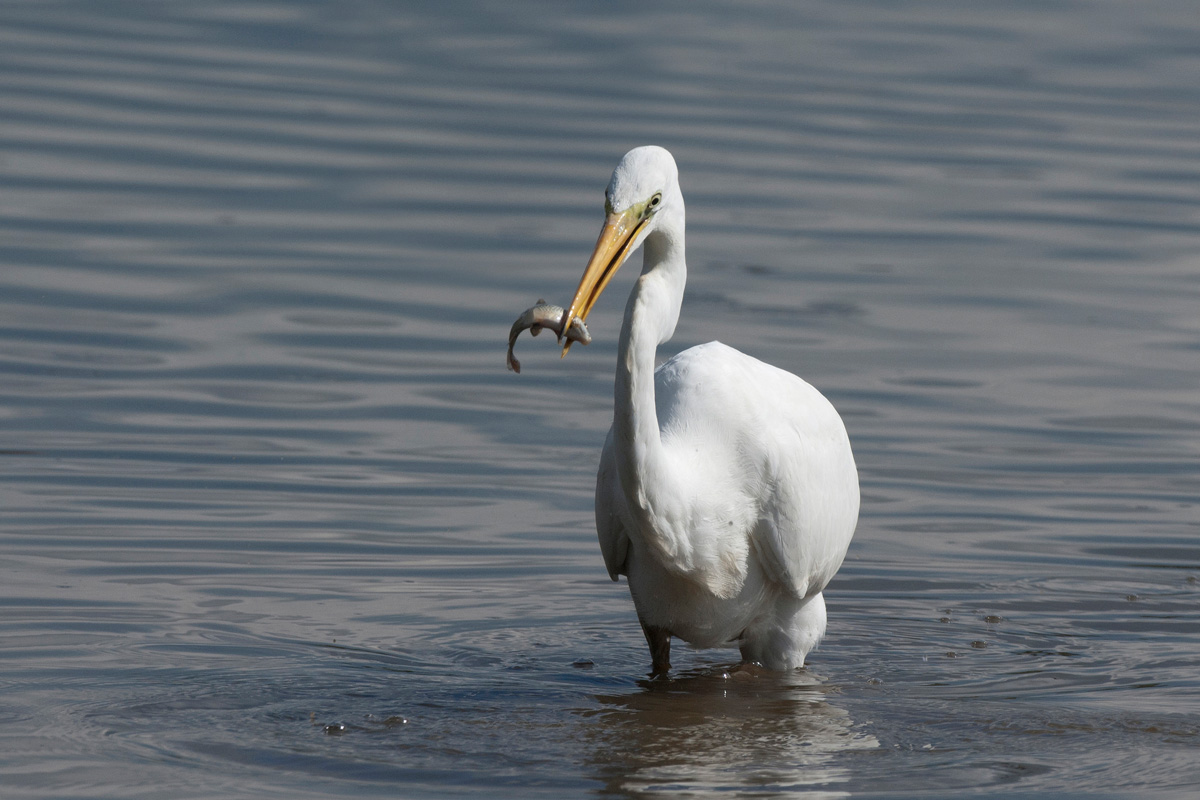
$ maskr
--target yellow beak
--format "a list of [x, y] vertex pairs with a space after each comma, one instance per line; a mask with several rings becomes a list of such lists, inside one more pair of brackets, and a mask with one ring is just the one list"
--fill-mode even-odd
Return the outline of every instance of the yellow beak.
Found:
[[[564, 332], [574, 317], [578, 316], [585, 321], [592, 307], [611, 279], [628, 256], [640, 232], [649, 218], [643, 216], [641, 207], [636, 206], [619, 213], [613, 212], [608, 215], [591, 257], [586, 267], [571, 304], [565, 313], [562, 322]], [[567, 354], [572, 343], [568, 338], [563, 346], [562, 357]]]

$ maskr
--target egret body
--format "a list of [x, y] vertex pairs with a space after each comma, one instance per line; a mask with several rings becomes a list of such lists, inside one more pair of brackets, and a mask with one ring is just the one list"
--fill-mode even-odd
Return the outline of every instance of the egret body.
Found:
[[844, 424], [829, 401], [802, 379], [715, 341], [687, 349], [655, 369], [656, 347], [671, 338], [679, 316], [686, 280], [684, 203], [673, 156], [661, 147], [638, 147], [623, 156], [606, 190], [606, 222], [563, 323], [587, 316], [597, 298], [631, 252], [644, 245], [644, 264], [625, 309], [616, 368], [614, 418], [600, 459], [595, 502], [597, 531], [605, 565], [613, 580], [624, 574], [651, 652], [655, 674], [668, 671], [671, 635], [698, 647], [738, 646], [744, 659], [778, 671], [800, 667], [826, 630], [826, 611], [822, 592], [842, 563], [857, 522], [859, 499], [857, 472]]

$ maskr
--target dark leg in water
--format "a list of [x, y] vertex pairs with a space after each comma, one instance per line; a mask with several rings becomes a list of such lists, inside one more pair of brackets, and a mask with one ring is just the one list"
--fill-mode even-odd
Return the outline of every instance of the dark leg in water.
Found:
[[642, 628], [648, 644], [652, 658], [652, 675], [668, 674], [670, 668], [669, 656], [671, 634], [667, 629], [647, 625], [642, 621]]

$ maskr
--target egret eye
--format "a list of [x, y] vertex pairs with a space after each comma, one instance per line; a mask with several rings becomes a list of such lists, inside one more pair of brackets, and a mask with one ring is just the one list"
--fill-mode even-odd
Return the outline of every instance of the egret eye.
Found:
[[641, 214], [641, 218], [644, 219], [648, 218], [657, 208], [661, 204], [662, 198], [661, 193], [656, 193], [644, 208]]

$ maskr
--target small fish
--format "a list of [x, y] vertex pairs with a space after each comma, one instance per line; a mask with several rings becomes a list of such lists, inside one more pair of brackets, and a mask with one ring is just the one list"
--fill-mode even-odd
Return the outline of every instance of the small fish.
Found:
[[531, 335], [536, 336], [544, 329], [552, 330], [561, 342], [564, 337], [568, 340], [586, 345], [590, 343], [591, 337], [582, 319], [577, 316], [572, 319], [564, 333], [562, 323], [565, 312], [563, 308], [555, 305], [546, 304], [544, 300], [539, 299], [536, 305], [528, 309], [513, 323], [510, 332], [508, 349], [506, 358], [508, 369], [520, 374], [520, 362], [514, 357], [513, 349], [519, 334], [526, 329], [531, 330]]

